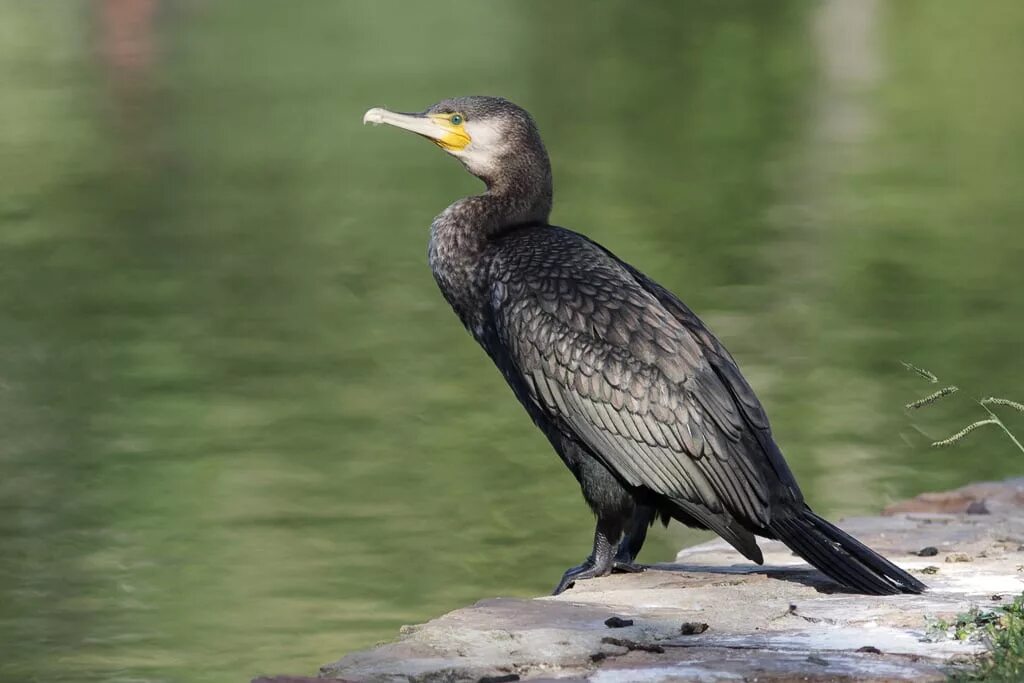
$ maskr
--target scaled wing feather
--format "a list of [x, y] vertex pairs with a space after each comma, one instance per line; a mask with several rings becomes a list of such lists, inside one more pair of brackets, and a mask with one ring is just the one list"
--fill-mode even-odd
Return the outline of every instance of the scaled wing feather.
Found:
[[[492, 273], [499, 285], [492, 289], [492, 321], [536, 403], [630, 485], [645, 487], [671, 499], [761, 526], [768, 524], [769, 505], [765, 455], [751, 429], [759, 430], [763, 415], [755, 398], [749, 406], [729, 387], [713, 366], [706, 340], [699, 337], [703, 327], [692, 329], [633, 276], [622, 263], [588, 241], [589, 258], [559, 259], [560, 239], [570, 240], [578, 251], [579, 237], [567, 231], [550, 231], [520, 238], [517, 248], [499, 252]], [[524, 249], [523, 239], [538, 241]]]

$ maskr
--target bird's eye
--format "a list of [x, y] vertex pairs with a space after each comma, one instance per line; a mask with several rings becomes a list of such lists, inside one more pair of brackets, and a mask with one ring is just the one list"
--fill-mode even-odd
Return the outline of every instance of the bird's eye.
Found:
[[461, 125], [463, 122], [463, 117], [459, 114], [452, 114], [449, 119], [452, 125]]

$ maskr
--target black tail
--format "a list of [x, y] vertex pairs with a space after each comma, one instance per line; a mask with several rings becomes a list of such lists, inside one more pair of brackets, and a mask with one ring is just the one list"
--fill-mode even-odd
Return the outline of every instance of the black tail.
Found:
[[875, 552], [851, 536], [806, 508], [789, 517], [771, 521], [769, 527], [783, 543], [812, 565], [836, 581], [861, 593], [873, 595], [885, 595], [901, 593], [921, 593], [927, 586]]

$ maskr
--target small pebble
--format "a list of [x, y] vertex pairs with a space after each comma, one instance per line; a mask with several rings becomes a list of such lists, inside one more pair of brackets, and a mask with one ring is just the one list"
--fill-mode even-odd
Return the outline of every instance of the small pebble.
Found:
[[972, 562], [973, 558], [969, 554], [961, 552], [957, 552], [955, 553], [951, 553], [945, 557], [945, 562], [949, 563], [966, 562]]
[[684, 622], [680, 628], [681, 635], [694, 635], [703, 633], [708, 630], [709, 626], [707, 623], [699, 622]]
[[924, 574], [937, 574], [939, 571], [939, 567], [935, 566], [929, 566], [919, 570]]
[[922, 557], [927, 557], [936, 556], [938, 553], [938, 549], [933, 546], [927, 546], [912, 554]]
[[863, 646], [859, 648], [858, 647], [857, 652], [866, 653], [877, 654], [881, 654], [881, 651], [877, 647], [871, 646]]
[[972, 501], [966, 509], [966, 514], [971, 515], [984, 515], [991, 514], [986, 505], [984, 500], [980, 501]]
[[631, 619], [624, 619], [617, 616], [612, 616], [604, 621], [605, 625], [610, 628], [622, 628], [632, 626], [635, 622]]

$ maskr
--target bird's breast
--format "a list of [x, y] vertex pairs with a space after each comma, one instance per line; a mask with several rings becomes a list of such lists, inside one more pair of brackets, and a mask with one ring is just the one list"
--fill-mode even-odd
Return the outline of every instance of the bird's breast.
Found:
[[436, 221], [432, 227], [428, 250], [428, 260], [434, 278], [444, 297], [470, 332], [479, 340], [482, 333], [485, 308], [488, 300], [487, 287], [487, 260], [483, 249], [464, 237], [460, 232]]

